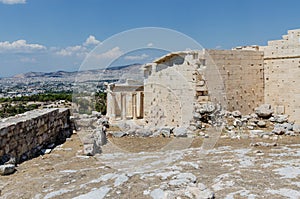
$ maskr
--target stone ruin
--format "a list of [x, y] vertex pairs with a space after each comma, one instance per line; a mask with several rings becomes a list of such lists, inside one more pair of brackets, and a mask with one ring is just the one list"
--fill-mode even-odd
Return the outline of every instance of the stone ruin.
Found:
[[55, 146], [64, 142], [67, 138], [71, 136], [74, 126], [70, 118], [70, 110], [65, 108], [53, 108], [51, 109], [40, 109], [27, 112], [16, 116], [3, 119], [0, 122], [0, 174], [3, 175], [11, 173], [15, 171], [15, 165], [31, 158], [50, 152]]
[[[112, 133], [114, 137], [133, 136], [148, 137], [152, 136], [173, 137], [193, 137], [197, 136], [210, 137], [205, 130], [214, 127], [223, 127], [222, 136], [234, 138], [257, 136], [274, 139], [278, 136], [284, 135], [299, 136], [300, 108], [298, 103], [300, 94], [300, 90], [297, 86], [299, 82], [300, 44], [299, 45], [300, 30], [292, 30], [279, 41], [269, 41], [267, 46], [254, 46], [240, 47], [230, 50], [193, 50], [170, 53], [150, 63], [143, 65], [141, 69], [144, 79], [140, 81], [127, 79], [126, 83], [113, 83], [107, 85], [107, 118], [96, 112], [90, 116], [84, 115], [76, 116], [78, 125], [89, 129], [87, 134], [83, 136], [85, 154], [90, 155], [101, 152], [101, 146], [106, 143], [106, 133]], [[19, 119], [9, 119], [2, 121], [0, 149], [1, 164], [11, 161], [20, 162], [42, 152], [42, 148], [51, 148], [57, 140], [64, 139], [70, 135], [70, 129], [69, 111], [64, 109], [47, 109], [47, 112], [32, 112], [34, 114], [19, 116]], [[120, 131], [107, 132], [108, 123], [119, 126]], [[28, 131], [28, 137], [21, 136]]]
[[299, 82], [300, 44], [299, 45], [300, 30], [291, 30], [279, 41], [269, 41], [267, 46], [256, 46], [238, 47], [231, 50], [198, 50], [175, 52], [170, 53], [142, 67], [144, 77], [143, 81], [128, 81], [124, 83], [116, 83], [108, 84], [107, 89], [108, 100], [107, 113], [110, 123], [119, 126], [121, 131], [112, 133], [117, 137], [128, 136], [155, 136], [160, 135], [168, 137], [172, 135], [177, 136], [189, 136], [202, 135], [207, 136], [204, 130], [215, 126], [222, 126], [230, 137], [239, 137], [242, 131], [266, 137], [274, 135], [298, 135], [300, 112], [299, 100], [300, 90], [297, 86]]

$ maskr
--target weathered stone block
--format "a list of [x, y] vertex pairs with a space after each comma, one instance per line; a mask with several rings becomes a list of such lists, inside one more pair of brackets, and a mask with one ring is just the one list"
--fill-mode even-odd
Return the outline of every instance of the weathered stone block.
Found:
[[274, 111], [272, 110], [274, 109], [272, 109], [270, 104], [264, 104], [260, 106], [256, 108], [255, 107], [255, 112], [258, 116], [263, 118], [267, 118], [271, 117]]
[[176, 127], [173, 131], [174, 136], [177, 137], [187, 137], [187, 128], [185, 127]]
[[11, 164], [6, 164], [8, 165], [0, 165], [0, 175], [8, 175], [14, 173], [15, 169], [15, 165]]
[[[63, 117], [69, 117], [70, 113], [68, 109], [65, 109], [60, 112], [59, 109], [43, 109], [41, 110], [36, 110], [25, 113], [20, 116], [8, 118], [0, 121], [0, 152], [1, 150], [0, 159], [3, 154], [10, 154], [16, 156], [17, 160], [20, 160], [20, 156], [26, 153], [28, 157], [33, 155], [28, 152], [34, 153], [34, 149], [56, 139], [60, 133], [61, 130], [63, 130], [62, 126], [69, 126], [69, 124], [63, 124], [70, 121], [68, 118], [64, 119]], [[53, 117], [51, 123], [50, 121], [50, 117]], [[62, 134], [66, 136], [71, 134]]]

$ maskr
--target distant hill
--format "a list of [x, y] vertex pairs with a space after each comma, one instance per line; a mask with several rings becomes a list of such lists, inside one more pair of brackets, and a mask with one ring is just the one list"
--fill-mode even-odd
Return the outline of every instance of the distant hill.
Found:
[[99, 69], [80, 71], [74, 71], [72, 72], [64, 71], [46, 72], [30, 72], [16, 75], [11, 78], [65, 78], [79, 75], [90, 74], [97, 74], [101, 73], [105, 70], [106, 71], [111, 71], [111, 73], [115, 73], [112, 71], [117, 71], [115, 72], [119, 74], [120, 72], [125, 71], [136, 69], [140, 67], [142, 65], [137, 63], [135, 64], [120, 66], [115, 66], [104, 69]]
[[132, 68], [137, 66], [141, 66], [141, 64], [136, 63], [134, 64], [127, 65], [121, 66], [115, 66], [107, 68], [106, 70], [121, 70], [127, 68]]

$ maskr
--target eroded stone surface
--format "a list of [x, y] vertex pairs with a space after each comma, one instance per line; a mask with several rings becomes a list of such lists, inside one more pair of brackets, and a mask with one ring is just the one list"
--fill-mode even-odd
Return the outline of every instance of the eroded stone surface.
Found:
[[7, 175], [11, 174], [15, 172], [15, 165], [11, 164], [8, 164], [4, 165], [0, 165], [0, 175]]
[[[267, 198], [286, 197], [295, 198], [299, 192], [300, 158], [299, 147], [299, 136], [289, 140], [289, 136], [278, 140], [277, 146], [261, 139], [246, 140], [239, 140], [219, 139], [217, 146], [205, 152], [200, 148], [188, 148], [181, 150], [158, 151], [131, 153], [114, 147], [110, 142], [102, 147], [103, 153], [93, 157], [83, 156], [80, 140], [76, 134], [64, 144], [56, 148], [49, 154], [28, 161], [18, 166], [16, 171], [13, 175], [0, 177], [1, 198], [17, 198], [21, 196], [25, 198], [88, 198], [96, 195], [100, 198], [149, 198], [165, 196], [187, 198], [227, 198], [256, 198], [263, 197]], [[268, 146], [261, 146], [253, 147], [249, 144], [259, 142], [270, 143]], [[189, 138], [181, 138], [183, 142]]]

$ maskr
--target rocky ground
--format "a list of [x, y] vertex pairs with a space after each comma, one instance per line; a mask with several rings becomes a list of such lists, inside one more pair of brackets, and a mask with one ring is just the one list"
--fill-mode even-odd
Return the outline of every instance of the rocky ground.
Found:
[[16, 172], [12, 175], [6, 176], [0, 176], [0, 198], [43, 198], [47, 199], [52, 198], [153, 198], [228, 198], [300, 198], [300, 136], [279, 136], [277, 140], [268, 139], [259, 137], [243, 139], [220, 138], [214, 147], [208, 150], [204, 150], [205, 144], [209, 138], [135, 138], [131, 137], [109, 138], [108, 143], [102, 147], [102, 154], [91, 157], [82, 155], [83, 146], [78, 134], [74, 134], [64, 144], [55, 148], [51, 153], [25, 162], [19, 165]]

